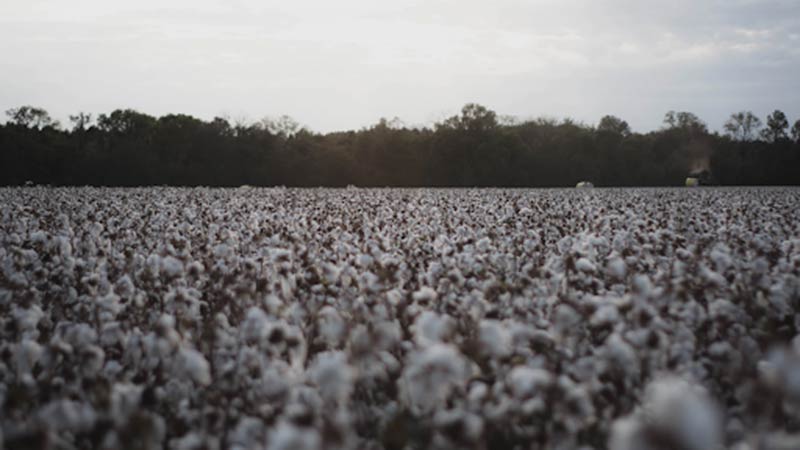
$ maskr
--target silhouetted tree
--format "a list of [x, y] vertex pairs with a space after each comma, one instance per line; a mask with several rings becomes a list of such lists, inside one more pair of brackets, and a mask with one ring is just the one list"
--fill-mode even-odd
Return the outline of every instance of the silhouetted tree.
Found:
[[437, 123], [431, 128], [408, 128], [398, 119], [382, 119], [374, 125], [360, 130], [319, 134], [303, 128], [289, 117], [251, 122], [243, 118], [233, 123], [219, 116], [208, 122], [185, 114], [168, 114], [158, 118], [126, 108], [99, 115], [95, 125], [87, 112], [70, 116], [73, 125], [70, 130], [59, 130], [45, 110], [26, 106], [7, 111], [8, 121], [0, 127], [0, 185], [20, 185], [29, 180], [42, 184], [131, 186], [146, 185], [236, 186], [240, 185], [345, 186], [574, 186], [577, 181], [589, 180], [600, 186], [679, 185], [690, 171], [710, 168], [720, 184], [800, 184], [800, 120], [792, 128], [793, 142], [786, 138], [785, 115], [772, 114], [769, 140], [752, 140], [758, 121], [750, 112], [735, 113], [726, 124], [727, 137], [708, 132], [704, 123], [690, 112], [668, 112], [663, 129], [643, 134], [632, 132], [622, 118], [603, 116], [596, 128], [568, 119], [541, 118], [523, 121], [501, 116], [482, 105], [470, 103], [457, 114]]
[[758, 131], [762, 125], [761, 120], [750, 111], [741, 111], [731, 115], [729, 119], [725, 122], [724, 127], [727, 134], [732, 138], [741, 141], [750, 141], [756, 138]]
[[762, 132], [762, 137], [766, 140], [772, 142], [787, 138], [786, 130], [789, 126], [788, 120], [783, 112], [779, 110], [775, 110], [772, 114], [767, 117], [766, 128]]
[[603, 132], [609, 132], [618, 134], [622, 136], [626, 136], [630, 135], [630, 128], [627, 122], [617, 117], [611, 115], [607, 115], [602, 117], [597, 127], [597, 130]]
[[81, 112], [77, 114], [69, 116], [70, 122], [74, 123], [73, 124], [73, 132], [83, 131], [91, 125], [92, 119], [92, 115]]
[[27, 128], [31, 128], [40, 129], [46, 127], [58, 128], [58, 122], [54, 121], [45, 109], [29, 106], [22, 106], [17, 108], [13, 108], [6, 111], [6, 114], [15, 125]]
[[693, 133], [698, 133], [703, 134], [707, 133], [707, 125], [694, 114], [690, 112], [681, 111], [681, 112], [670, 111], [665, 114], [664, 123], [671, 129], [678, 129]]
[[791, 132], [792, 137], [795, 142], [800, 142], [800, 119], [796, 121], [792, 127]]

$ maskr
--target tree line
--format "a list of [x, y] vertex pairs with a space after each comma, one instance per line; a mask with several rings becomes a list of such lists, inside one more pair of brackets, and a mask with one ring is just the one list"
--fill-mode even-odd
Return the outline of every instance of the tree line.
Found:
[[704, 122], [691, 112], [667, 112], [662, 129], [645, 133], [634, 133], [623, 119], [609, 115], [601, 118], [595, 127], [570, 120], [538, 119], [522, 121], [502, 116], [479, 104], [466, 104], [458, 114], [427, 127], [408, 127], [398, 120], [383, 119], [368, 128], [344, 132], [316, 133], [300, 126], [289, 117], [245, 123], [218, 117], [208, 122], [188, 115], [172, 114], [156, 117], [125, 108], [95, 117], [83, 112], [70, 117], [70, 126], [62, 126], [43, 109], [26, 105], [6, 111], [7, 122], [0, 126], [0, 185], [34, 184], [120, 186], [165, 185], [192, 186], [348, 186], [500, 186], [521, 187], [572, 186], [585, 179], [599, 186], [658, 186], [681, 185], [689, 174], [709, 169], [715, 185], [800, 185], [800, 119], [791, 125], [785, 114], [777, 109], [763, 121], [748, 110], [731, 114], [722, 134], [710, 131]]

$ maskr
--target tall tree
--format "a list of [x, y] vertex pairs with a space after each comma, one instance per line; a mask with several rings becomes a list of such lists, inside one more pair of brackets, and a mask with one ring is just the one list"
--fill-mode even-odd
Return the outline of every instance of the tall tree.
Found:
[[705, 123], [694, 114], [690, 112], [684, 111], [677, 112], [673, 111], [670, 111], [665, 114], [664, 122], [669, 129], [680, 129], [692, 133], [696, 133], [703, 134], [707, 133], [707, 127]]
[[630, 135], [631, 131], [629, 126], [627, 122], [615, 116], [611, 115], [607, 115], [602, 117], [597, 127], [597, 131], [604, 131], [626, 136]]
[[794, 141], [800, 143], [800, 119], [798, 119], [794, 124], [792, 127], [791, 132], [792, 137]]
[[775, 110], [772, 114], [767, 117], [766, 127], [761, 134], [764, 139], [771, 142], [775, 142], [782, 139], [786, 139], [787, 135], [786, 131], [789, 126], [788, 120], [785, 114], [779, 110]]
[[92, 121], [92, 115], [83, 112], [79, 112], [78, 114], [69, 116], [70, 122], [74, 123], [73, 124], [73, 132], [82, 131], [89, 127]]
[[30, 106], [22, 106], [17, 108], [13, 108], [6, 111], [6, 115], [8, 116], [11, 123], [27, 128], [34, 128], [39, 129], [47, 127], [58, 128], [58, 122], [53, 120], [47, 111], [41, 108]]
[[733, 139], [741, 141], [751, 141], [757, 137], [757, 133], [762, 125], [761, 120], [750, 111], [741, 111], [731, 115], [724, 125], [727, 134]]

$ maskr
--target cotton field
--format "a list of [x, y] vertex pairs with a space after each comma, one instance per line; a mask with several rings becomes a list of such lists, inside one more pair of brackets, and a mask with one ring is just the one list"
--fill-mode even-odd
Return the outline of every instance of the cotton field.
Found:
[[201, 189], [92, 189], [25, 188], [0, 190], [0, 437], [4, 449], [415, 449], [688, 449], [800, 449], [800, 188], [523, 190]]

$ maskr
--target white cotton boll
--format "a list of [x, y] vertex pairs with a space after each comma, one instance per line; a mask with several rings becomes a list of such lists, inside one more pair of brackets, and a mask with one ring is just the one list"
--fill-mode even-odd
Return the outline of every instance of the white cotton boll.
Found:
[[477, 241], [476, 245], [476, 249], [481, 252], [485, 252], [490, 248], [491, 244], [491, 240], [488, 237], [484, 237]]
[[723, 287], [727, 285], [727, 282], [723, 276], [707, 267], [702, 265], [699, 271], [700, 275], [705, 281], [713, 286], [719, 287]]
[[467, 362], [455, 347], [443, 344], [434, 344], [417, 353], [410, 355], [407, 361], [399, 383], [403, 399], [414, 413], [421, 414], [432, 411], [442, 404], [454, 389], [463, 387], [469, 375]]
[[627, 374], [629, 376], [635, 376], [639, 371], [639, 361], [635, 350], [618, 334], [614, 333], [607, 338], [604, 344], [603, 352], [607, 366], [607, 370], [615, 371]]
[[557, 306], [554, 314], [553, 323], [557, 330], [561, 332], [569, 332], [570, 329], [581, 322], [581, 316], [569, 305], [562, 303]]
[[31, 336], [38, 335], [38, 331], [36, 329], [39, 322], [44, 315], [42, 310], [38, 305], [33, 305], [30, 307], [25, 309], [21, 308], [15, 308], [13, 314], [18, 329], [24, 336], [31, 335]]
[[478, 342], [482, 352], [486, 355], [498, 358], [508, 356], [511, 352], [511, 347], [512, 343], [511, 334], [508, 328], [503, 324], [494, 320], [481, 320], [478, 332]]
[[217, 245], [213, 248], [213, 254], [215, 258], [222, 259], [228, 259], [232, 257], [234, 252], [233, 248], [226, 244], [222, 243]]
[[578, 271], [586, 273], [593, 273], [597, 270], [595, 266], [588, 258], [581, 257], [575, 262], [575, 266]]
[[102, 346], [109, 347], [119, 344], [123, 344], [126, 338], [126, 333], [119, 322], [115, 321], [107, 322], [102, 325], [101, 332], [99, 339]]
[[201, 353], [193, 349], [187, 348], [182, 348], [179, 355], [181, 367], [185, 376], [189, 378], [199, 385], [206, 386], [211, 383], [211, 376], [209, 363]]
[[439, 297], [435, 290], [427, 286], [423, 286], [412, 294], [412, 300], [419, 302], [427, 302], [432, 303]]
[[366, 268], [372, 265], [374, 261], [373, 257], [369, 255], [361, 253], [357, 256], [355, 261], [357, 266], [361, 267], [362, 268]]
[[712, 261], [713, 261], [716, 271], [723, 272], [729, 268], [732, 264], [732, 259], [730, 255], [730, 250], [727, 246], [721, 245], [717, 245], [711, 252], [709, 256]]
[[60, 256], [64, 257], [68, 257], [72, 256], [72, 246], [68, 237], [64, 236], [58, 236], [56, 239], [58, 249]]
[[263, 449], [266, 436], [266, 429], [262, 419], [248, 416], [242, 416], [227, 436], [227, 448], [239, 450], [259, 449]]
[[353, 382], [354, 376], [353, 369], [348, 365], [346, 355], [341, 352], [326, 352], [320, 354], [316, 357], [309, 370], [311, 378], [318, 387], [322, 398], [327, 404], [342, 404], [346, 403], [350, 396], [353, 388]]
[[643, 409], [644, 419], [648, 427], [658, 431], [663, 436], [667, 437], [678, 448], [689, 450], [703, 450], [719, 448], [722, 439], [721, 416], [716, 406], [711, 400], [703, 388], [697, 385], [692, 385], [683, 379], [675, 377], [669, 377], [652, 382], [647, 388]]
[[150, 254], [147, 258], [145, 264], [146, 268], [148, 272], [151, 277], [156, 277], [159, 275], [160, 269], [161, 264], [159, 255], [155, 254]]
[[553, 376], [547, 371], [543, 369], [539, 369], [522, 366], [517, 366], [509, 373], [507, 382], [510, 387], [512, 392], [516, 398], [521, 399], [533, 396], [542, 390], [550, 386], [553, 382]]
[[415, 339], [418, 345], [422, 346], [427, 345], [445, 340], [452, 332], [454, 324], [451, 318], [445, 315], [439, 315], [430, 311], [425, 311], [418, 316], [414, 323], [413, 328]]
[[43, 426], [49, 429], [57, 431], [69, 431], [73, 433], [87, 431], [93, 427], [97, 417], [95, 412], [91, 405], [70, 400], [57, 400], [49, 403], [42, 407], [35, 415], [37, 421]]
[[612, 327], [621, 320], [620, 315], [616, 306], [612, 304], [604, 304], [595, 311], [590, 320], [591, 327]]
[[768, 354], [767, 359], [758, 363], [759, 377], [769, 386], [778, 391], [790, 401], [795, 402], [800, 402], [800, 354], [793, 350], [785, 349], [773, 349]]
[[656, 450], [657, 447], [650, 445], [645, 434], [645, 428], [638, 418], [628, 416], [615, 420], [612, 426], [608, 446], [609, 450]]
[[33, 368], [39, 361], [43, 353], [43, 348], [37, 342], [27, 339], [25, 339], [16, 345], [15, 361], [17, 373], [22, 375], [29, 374]]
[[209, 449], [207, 438], [202, 434], [195, 432], [190, 432], [177, 439], [172, 439], [170, 442], [170, 450], [202, 450]]
[[184, 270], [182, 262], [176, 258], [171, 256], [167, 256], [161, 260], [161, 272], [169, 278], [173, 278], [178, 277], [182, 275]]
[[269, 324], [268, 317], [260, 307], [250, 307], [247, 312], [245, 319], [241, 325], [240, 331], [246, 342], [261, 342], [265, 337], [266, 339], [269, 329]]
[[318, 325], [320, 334], [325, 340], [325, 342], [332, 346], [336, 345], [342, 340], [345, 330], [345, 323], [335, 308], [331, 306], [325, 306], [320, 311], [318, 315]]
[[[270, 260], [274, 263], [283, 262], [288, 262], [290, 259], [292, 254], [291, 250], [286, 249], [282, 248], [270, 248], [268, 251]], [[233, 253], [233, 251], [231, 248], [230, 252]]]
[[117, 294], [124, 297], [129, 297], [133, 295], [135, 291], [135, 287], [129, 275], [126, 274], [119, 278], [115, 285], [114, 289]]
[[315, 429], [307, 428], [302, 428], [286, 422], [280, 422], [269, 435], [267, 450], [315, 450], [320, 449], [322, 443], [319, 434]]
[[81, 354], [81, 360], [80, 371], [85, 377], [94, 378], [103, 368], [105, 357], [105, 353], [99, 346], [91, 345], [82, 349]]
[[41, 230], [37, 230], [33, 232], [29, 235], [29, 237], [30, 241], [35, 244], [45, 244], [47, 241], [48, 237], [46, 233]]
[[640, 274], [634, 277], [633, 282], [633, 286], [635, 291], [642, 296], [647, 297], [653, 294], [654, 288], [652, 283], [648, 276]]
[[111, 395], [111, 405], [110, 407], [111, 417], [117, 425], [121, 425], [127, 422], [129, 417], [138, 409], [143, 389], [142, 387], [129, 383], [115, 383], [112, 388]]
[[729, 301], [724, 299], [717, 299], [710, 303], [708, 307], [709, 316], [716, 321], [723, 320], [730, 322], [734, 322], [739, 316], [740, 311], [738, 307]]
[[97, 303], [100, 307], [102, 311], [101, 315], [101, 319], [106, 320], [112, 320], [122, 311], [123, 307], [118, 296], [112, 292], [111, 292], [98, 298], [97, 299]]
[[472, 407], [476, 407], [480, 405], [484, 400], [488, 394], [489, 390], [486, 384], [482, 382], [472, 382], [468, 394], [468, 399]]
[[341, 268], [329, 262], [327, 262], [322, 265], [322, 277], [324, 281], [328, 284], [333, 284], [337, 282], [339, 278], [340, 274], [342, 270]]
[[617, 280], [622, 280], [626, 277], [627, 267], [625, 262], [622, 258], [616, 257], [608, 261], [606, 270], [608, 275], [613, 278]]

